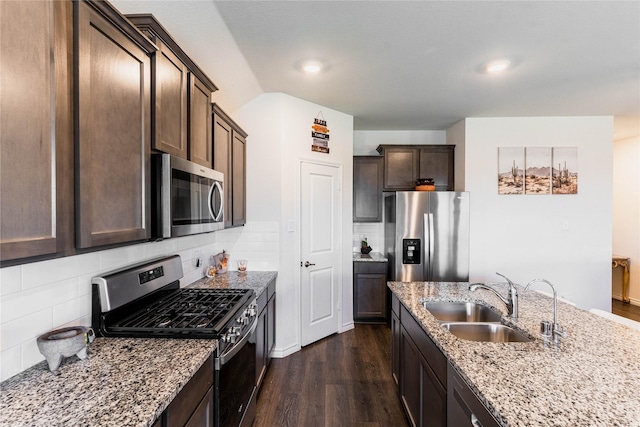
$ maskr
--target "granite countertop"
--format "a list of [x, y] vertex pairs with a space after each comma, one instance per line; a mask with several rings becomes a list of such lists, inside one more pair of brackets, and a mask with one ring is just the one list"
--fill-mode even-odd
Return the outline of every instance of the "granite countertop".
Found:
[[[540, 320], [552, 320], [552, 299], [534, 291], [526, 291], [519, 286], [519, 317], [516, 321], [503, 316], [503, 322], [525, 332], [535, 339], [527, 343], [503, 343], [475, 342], [459, 339], [440, 326], [438, 322], [420, 303], [421, 299], [436, 301], [465, 301], [485, 303], [506, 316], [506, 307], [494, 294], [487, 290], [468, 291], [468, 283], [389, 282], [390, 289], [409, 310], [496, 419], [504, 426], [640, 426], [640, 332], [558, 301], [558, 322], [568, 335], [557, 348], [543, 341], [539, 334]], [[497, 284], [502, 294], [506, 296], [508, 287], [504, 284]]]
[[210, 278], [205, 277], [187, 286], [190, 288], [200, 288], [223, 289], [231, 288], [234, 289], [253, 289], [256, 293], [256, 297], [259, 297], [266, 288], [269, 283], [277, 277], [277, 272], [273, 271], [249, 271], [242, 273], [235, 271], [229, 271], [225, 273], [217, 274]]
[[[183, 339], [109, 338], [99, 337], [89, 346], [89, 358], [80, 361], [76, 356], [65, 358], [56, 373], [49, 372], [46, 360], [0, 383], [0, 427], [63, 426], [91, 426], [110, 427], [151, 426], [207, 359], [211, 356], [217, 345], [217, 340], [199, 339]], [[199, 280], [187, 287], [254, 289], [258, 297], [276, 276], [276, 272], [251, 272], [244, 273], [230, 272]]]
[[50, 372], [46, 360], [0, 384], [0, 426], [81, 426], [151, 426], [173, 399], [213, 352], [217, 344], [217, 340], [204, 340], [124, 338], [96, 338], [89, 348], [89, 358], [80, 361], [76, 356], [66, 358], [55, 373]]
[[376, 252], [371, 252], [368, 254], [362, 254], [358, 252], [353, 252], [353, 262], [388, 262], [388, 259], [380, 253]]

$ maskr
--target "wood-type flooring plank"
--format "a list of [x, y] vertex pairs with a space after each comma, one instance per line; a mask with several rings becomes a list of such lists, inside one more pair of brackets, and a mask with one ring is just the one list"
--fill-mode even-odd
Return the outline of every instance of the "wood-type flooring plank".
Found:
[[387, 325], [375, 325], [359, 324], [352, 330], [331, 336], [305, 347], [300, 351], [282, 359], [273, 359], [258, 398], [257, 411], [254, 427], [290, 426], [295, 427], [332, 427], [336, 426], [371, 427], [408, 426], [391, 373], [391, 341], [390, 330]]

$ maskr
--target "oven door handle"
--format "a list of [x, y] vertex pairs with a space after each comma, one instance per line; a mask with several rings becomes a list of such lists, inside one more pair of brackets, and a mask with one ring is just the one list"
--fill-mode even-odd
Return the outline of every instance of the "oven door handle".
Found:
[[230, 360], [244, 345], [249, 339], [256, 329], [258, 322], [256, 317], [250, 330], [238, 341], [229, 349], [227, 350], [217, 358], [215, 360], [215, 369], [218, 370]]

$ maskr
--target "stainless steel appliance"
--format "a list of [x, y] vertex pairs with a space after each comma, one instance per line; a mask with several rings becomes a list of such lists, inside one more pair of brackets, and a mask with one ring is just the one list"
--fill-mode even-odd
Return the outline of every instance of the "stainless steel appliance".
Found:
[[256, 364], [256, 349], [255, 330], [257, 326], [256, 298], [254, 290], [234, 289], [202, 289], [180, 288], [179, 280], [183, 275], [181, 260], [178, 254], [127, 267], [92, 279], [92, 326], [98, 336], [117, 337], [186, 338], [218, 339], [218, 345], [214, 355], [214, 426], [250, 426], [255, 416]]
[[385, 196], [385, 250], [389, 263], [390, 276], [388, 280], [401, 281], [468, 281], [469, 269], [469, 192], [406, 191], [393, 193]]
[[152, 179], [152, 204], [153, 208], [152, 229], [153, 238], [167, 238], [214, 231], [224, 228], [224, 200], [223, 187], [224, 175], [220, 172], [168, 154], [153, 154], [152, 159], [153, 174]]

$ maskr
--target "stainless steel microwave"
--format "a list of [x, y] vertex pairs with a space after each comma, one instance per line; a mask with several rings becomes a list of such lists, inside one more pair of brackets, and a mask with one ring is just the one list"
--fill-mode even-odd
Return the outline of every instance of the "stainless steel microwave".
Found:
[[189, 235], [210, 232], [224, 228], [224, 175], [220, 172], [168, 154], [152, 154], [153, 175], [152, 182], [152, 231], [153, 237], [157, 239]]

